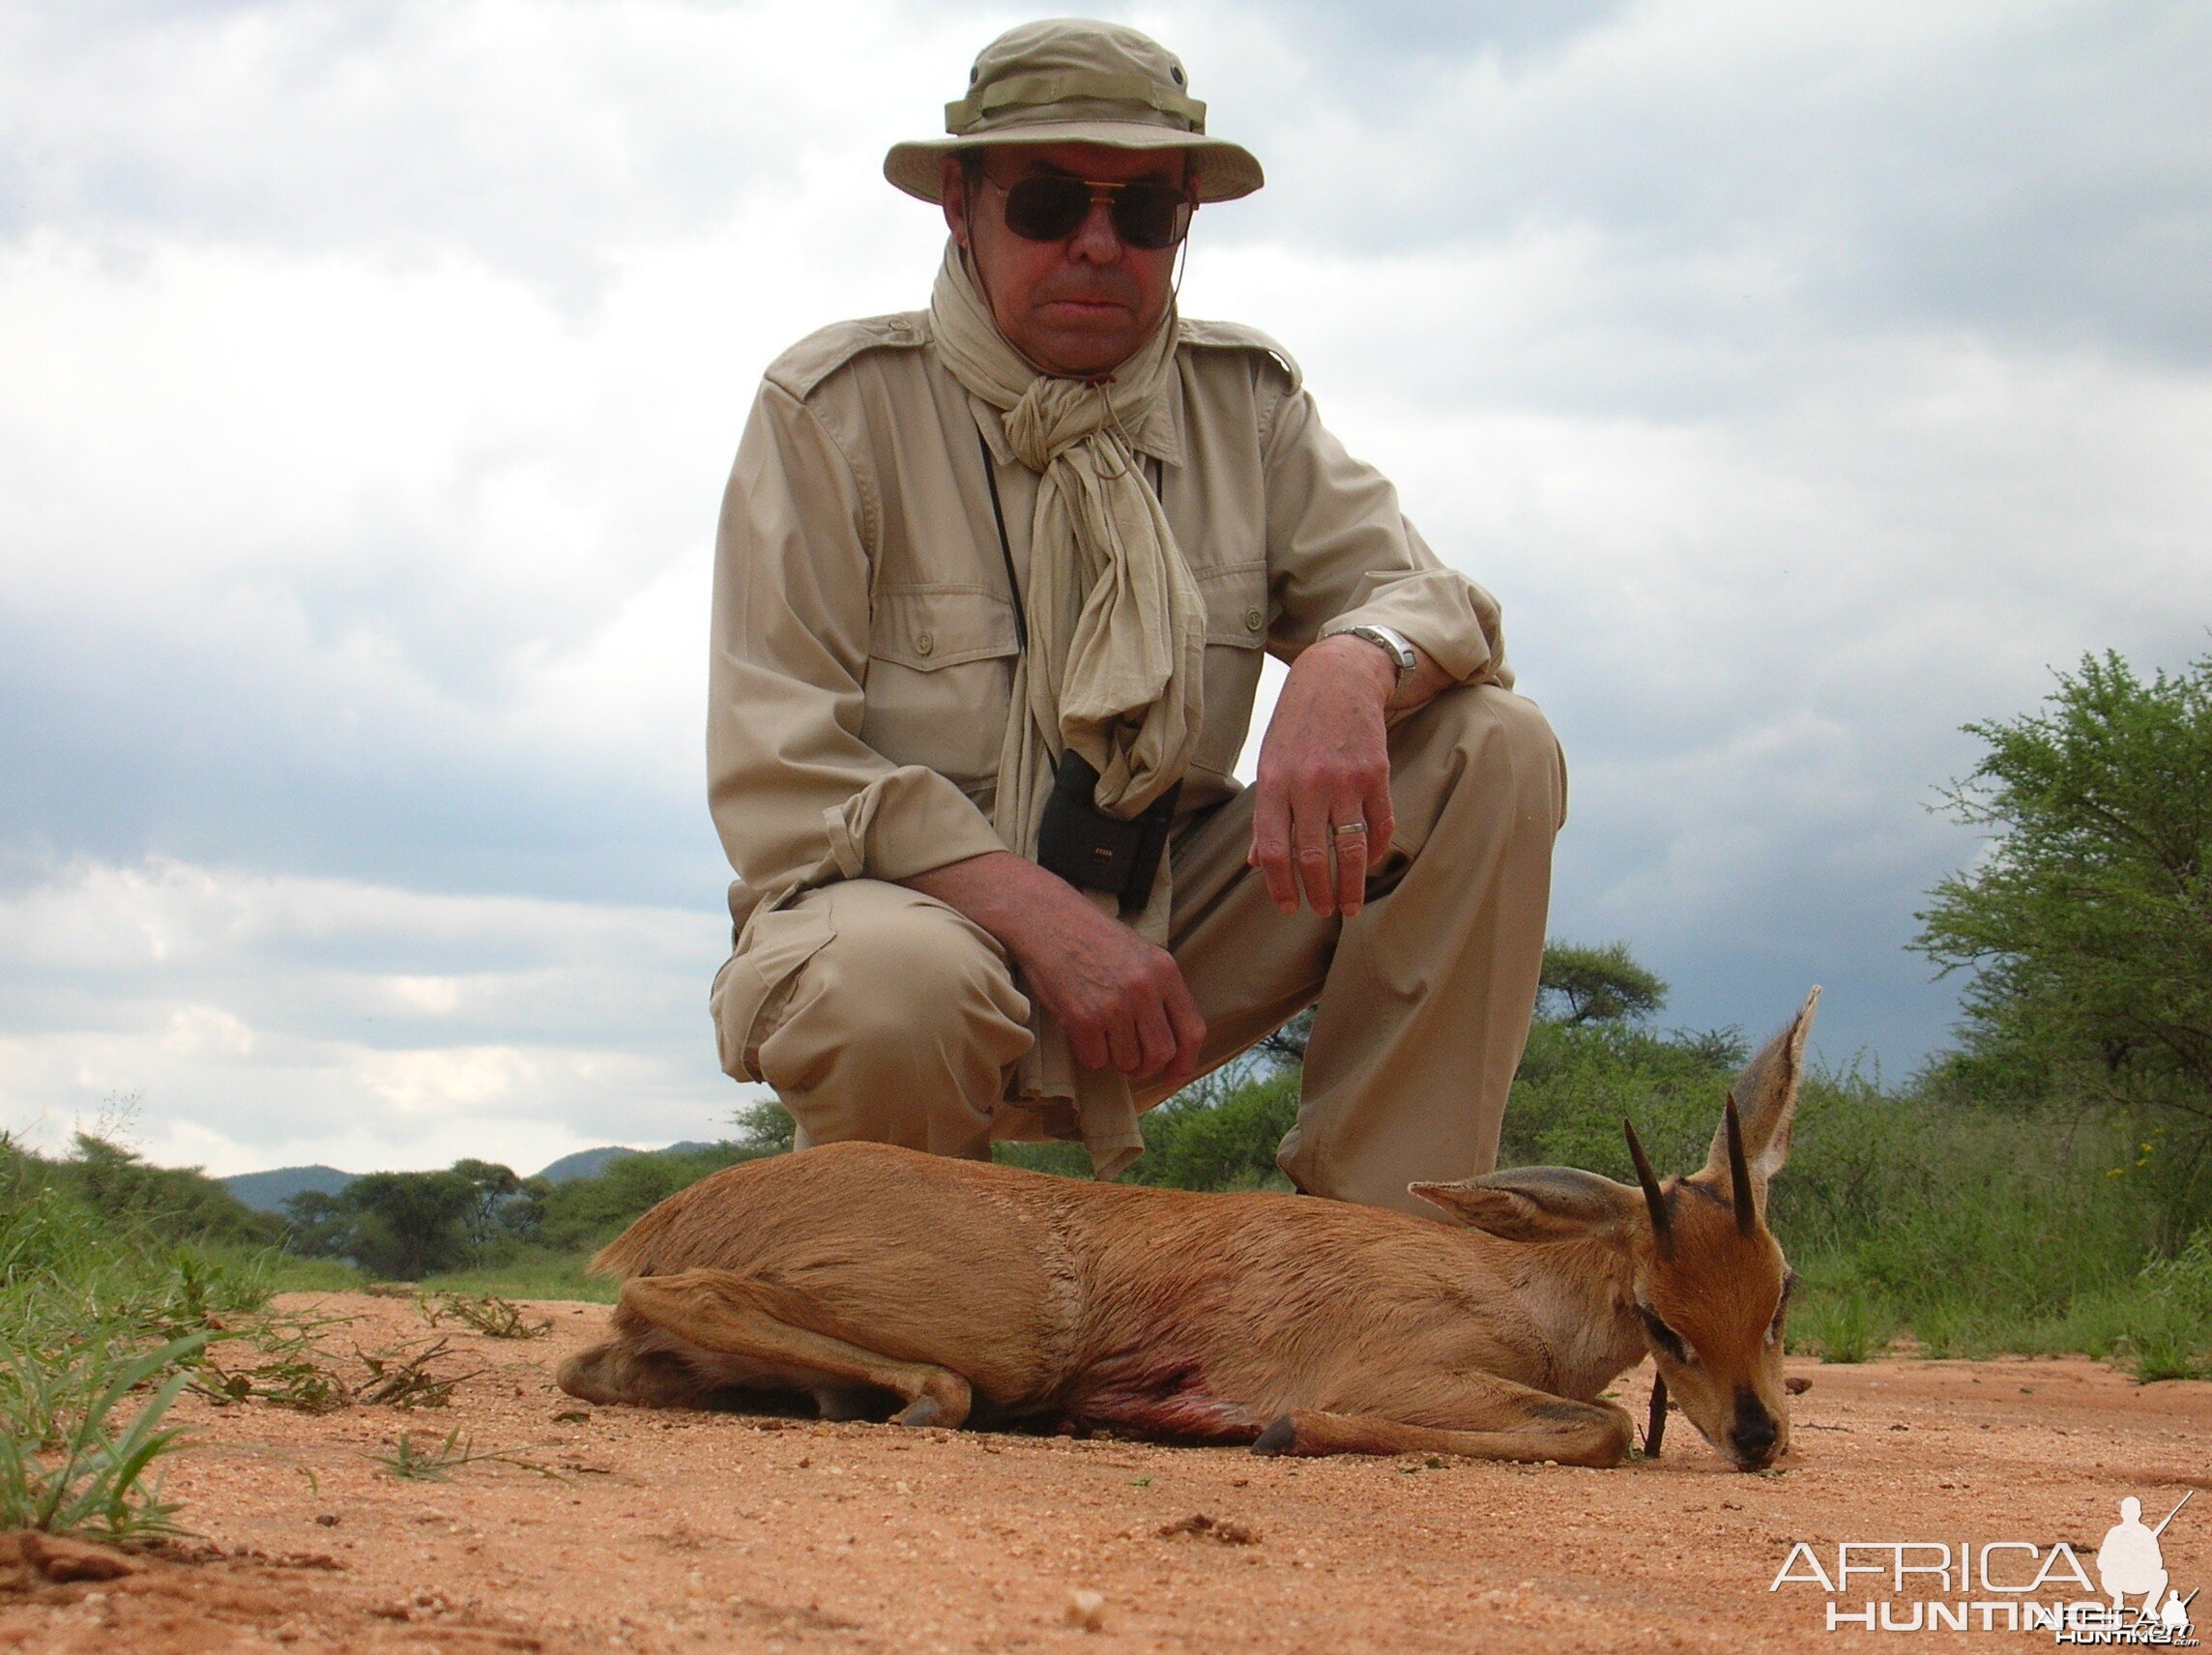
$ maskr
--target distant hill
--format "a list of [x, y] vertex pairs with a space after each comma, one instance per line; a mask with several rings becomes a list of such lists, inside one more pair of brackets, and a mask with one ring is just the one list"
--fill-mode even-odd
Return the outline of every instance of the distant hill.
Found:
[[335, 1196], [344, 1190], [359, 1176], [319, 1164], [233, 1176], [218, 1180], [246, 1206], [261, 1211], [278, 1211], [286, 1200], [308, 1189]]
[[623, 1147], [606, 1147], [574, 1152], [547, 1165], [537, 1176], [555, 1183], [599, 1176], [615, 1159], [637, 1154], [674, 1154], [699, 1152], [714, 1147], [709, 1143], [683, 1141], [656, 1150], [643, 1150]]
[[[359, 1176], [319, 1164], [233, 1176], [218, 1180], [247, 1207], [263, 1211], [278, 1211], [286, 1200], [307, 1189], [333, 1195], [340, 1193]], [[605, 1147], [578, 1151], [555, 1160], [537, 1175], [556, 1183], [600, 1175], [613, 1160], [629, 1155], [698, 1152], [714, 1147], [711, 1144], [686, 1140], [656, 1150], [641, 1150], [625, 1147]]]

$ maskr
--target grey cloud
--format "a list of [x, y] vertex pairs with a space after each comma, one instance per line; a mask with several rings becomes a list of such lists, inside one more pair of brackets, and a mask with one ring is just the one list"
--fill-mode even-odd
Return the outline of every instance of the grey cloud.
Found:
[[1600, 269], [1618, 276], [1608, 298], [1624, 323], [1658, 328], [1679, 320], [1638, 301], [1636, 285], [1652, 272], [1703, 262], [1709, 279], [1689, 321], [1697, 334], [1748, 346], [1773, 335], [1775, 310], [1745, 298], [1735, 278], [1763, 265], [1783, 276], [1783, 324], [1791, 332], [1877, 326], [1967, 328], [2061, 346], [2093, 340], [2140, 354], [2205, 361], [2212, 320], [2212, 131], [2201, 119], [2200, 65], [2212, 49], [2212, 14], [2189, 6], [2030, 13], [1999, 8], [1953, 13], [1902, 48], [1805, 14], [1773, 13], [1696, 58], [1666, 36], [1667, 14], [1645, 9], [1520, 76], [1487, 73], [1478, 54], [1451, 59], [1453, 74], [1377, 107], [1356, 107], [1318, 78], [1287, 108], [1252, 91], [1241, 102], [1271, 177], [1268, 190], [1208, 223], [1224, 240], [1475, 253], [1528, 234], [1586, 228], [1601, 240]]
[[399, 260], [435, 258], [459, 245], [575, 301], [589, 301], [611, 278], [618, 245], [697, 232], [728, 220], [749, 193], [796, 178], [815, 145], [784, 120], [789, 72], [748, 49], [762, 15], [704, 8], [586, 8], [518, 16], [480, 7], [262, 5], [160, 8], [153, 15], [74, 8], [41, 9], [25, 23], [0, 136], [18, 186], [11, 229], [49, 223], [128, 245], [164, 235], [290, 249], [352, 249]]
[[129, 862], [148, 853], [297, 873], [346, 874], [434, 889], [510, 891], [697, 906], [711, 912], [725, 873], [688, 768], [662, 759], [698, 750], [696, 727], [666, 730], [651, 762], [580, 754], [518, 740], [500, 718], [418, 688], [355, 684], [303, 640], [210, 626], [196, 636], [149, 630], [106, 618], [58, 625], [0, 610], [0, 767], [19, 780], [0, 820], [0, 835]]
[[1629, 0], [1559, 0], [1540, 6], [1510, 0], [1371, 0], [1353, 7], [1324, 0], [1293, 0], [1288, 4], [1237, 9], [1245, 25], [1279, 31], [1297, 54], [1352, 77], [1363, 92], [1386, 100], [1405, 91], [1408, 76], [1420, 76], [1428, 66], [1488, 56], [1515, 67], [1559, 49], [1577, 38], [1615, 18], [1628, 9]]

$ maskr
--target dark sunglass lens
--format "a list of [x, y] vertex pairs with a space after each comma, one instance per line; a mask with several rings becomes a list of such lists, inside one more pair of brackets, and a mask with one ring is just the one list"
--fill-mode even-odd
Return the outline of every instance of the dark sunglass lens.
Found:
[[1187, 228], [1187, 204], [1182, 192], [1167, 185], [1130, 184], [1118, 193], [1114, 207], [1114, 220], [1119, 236], [1131, 246], [1148, 250], [1160, 250], [1178, 244]]
[[1078, 179], [1051, 176], [1034, 176], [1023, 179], [1005, 189], [1005, 224], [1014, 234], [1030, 241], [1050, 242], [1062, 240], [1076, 231], [1090, 211], [1090, 189]]

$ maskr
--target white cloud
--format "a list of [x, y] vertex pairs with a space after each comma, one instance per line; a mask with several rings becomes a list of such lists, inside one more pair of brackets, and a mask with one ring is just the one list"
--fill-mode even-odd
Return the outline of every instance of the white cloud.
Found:
[[228, 1172], [298, 1158], [368, 1169], [398, 1155], [424, 1166], [474, 1153], [525, 1171], [589, 1143], [714, 1136], [745, 1095], [715, 1070], [705, 1012], [705, 985], [720, 954], [725, 927], [713, 915], [513, 897], [444, 896], [336, 880], [286, 878], [158, 861], [122, 866], [81, 860], [43, 870], [37, 882], [0, 898], [0, 992], [14, 1031], [0, 1045], [0, 1125], [53, 1137], [119, 1097], [138, 1097], [137, 1135]]

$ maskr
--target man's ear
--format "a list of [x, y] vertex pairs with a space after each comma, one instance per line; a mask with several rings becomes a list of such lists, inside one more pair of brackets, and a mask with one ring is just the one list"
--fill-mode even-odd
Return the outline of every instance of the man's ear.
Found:
[[1412, 1183], [1409, 1192], [1432, 1204], [1470, 1227], [1510, 1241], [1559, 1241], [1605, 1234], [1631, 1220], [1643, 1202], [1639, 1191], [1591, 1173], [1570, 1168], [1540, 1167], [1510, 1170], [1457, 1183]]
[[941, 162], [941, 194], [942, 208], [948, 231], [957, 245], [964, 248], [968, 247], [967, 201], [966, 178], [960, 160], [955, 156], [946, 156]]

